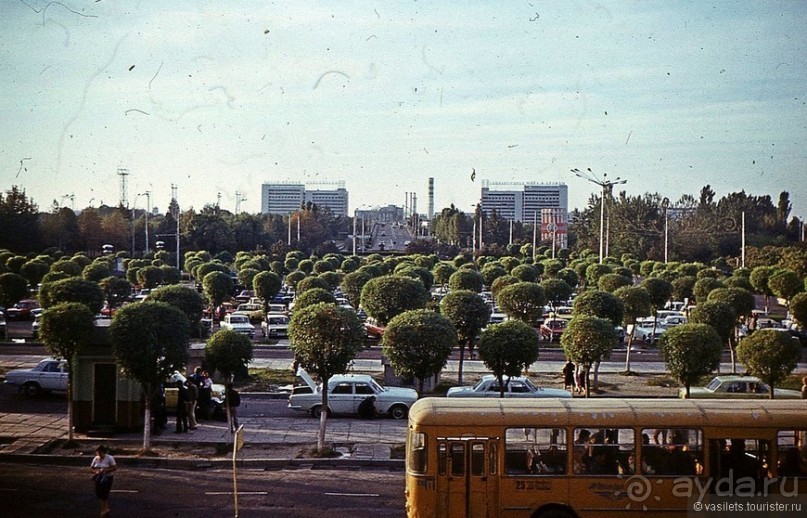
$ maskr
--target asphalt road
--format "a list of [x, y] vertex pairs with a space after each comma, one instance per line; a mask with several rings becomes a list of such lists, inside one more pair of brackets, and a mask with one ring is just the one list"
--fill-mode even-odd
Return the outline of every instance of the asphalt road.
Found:
[[[369, 516], [404, 517], [404, 472], [364, 469], [360, 471], [299, 469], [274, 471], [242, 470], [238, 472], [238, 517], [271, 516], [275, 518], [325, 516], [329, 518], [353, 518]], [[211, 517], [234, 516], [233, 470], [185, 471], [123, 467], [117, 471], [109, 503], [115, 517]], [[0, 516], [7, 518], [38, 516], [84, 517], [97, 515], [98, 504], [87, 468], [44, 465], [0, 464]]]

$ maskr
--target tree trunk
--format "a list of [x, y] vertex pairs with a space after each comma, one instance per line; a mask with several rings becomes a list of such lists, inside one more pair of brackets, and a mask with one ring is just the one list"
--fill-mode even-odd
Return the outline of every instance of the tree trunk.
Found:
[[[599, 382], [598, 378], [599, 372], [599, 368], [601, 364], [601, 360], [599, 360], [595, 362], [594, 367], [594, 373], [593, 388], [595, 391], [599, 390]], [[587, 384], [588, 386], [588, 381]]]
[[325, 450], [325, 437], [328, 414], [328, 387], [329, 377], [322, 380], [322, 410], [321, 412], [319, 429], [317, 439], [317, 450], [320, 454]]
[[630, 368], [631, 350], [632, 343], [635, 330], [635, 322], [632, 327], [631, 331], [628, 335], [626, 355], [625, 370], [625, 374], [630, 374], [631, 370]]
[[685, 399], [689, 399], [690, 397], [690, 383], [686, 383], [685, 386]]
[[458, 379], [458, 384], [461, 385], [463, 384], [463, 369], [464, 359], [465, 343], [460, 341], [459, 346], [459, 352]]
[[73, 418], [72, 388], [73, 384], [72, 379], [72, 367], [68, 372], [67, 398], [67, 402], [68, 408], [67, 407], [68, 427], [68, 442], [72, 443], [74, 435], [73, 428], [74, 427], [73, 423], [74, 417]]
[[143, 447], [143, 453], [151, 451], [152, 439], [151, 419], [152, 415], [151, 400], [149, 393], [144, 388], [143, 392], [145, 396], [144, 399], [144, 424]]
[[590, 397], [590, 378], [589, 380], [591, 366], [587, 364], [584, 367], [584, 381], [585, 397], [588, 398]]

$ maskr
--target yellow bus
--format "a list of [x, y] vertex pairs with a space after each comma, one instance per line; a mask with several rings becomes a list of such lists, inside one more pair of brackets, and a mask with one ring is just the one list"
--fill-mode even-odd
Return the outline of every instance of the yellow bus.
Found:
[[790, 400], [564, 399], [519, 400], [507, 399], [424, 398], [413, 405], [409, 414], [406, 463], [406, 509], [409, 517], [527, 517], [558, 518], [615, 516], [681, 516], [716, 497], [745, 497], [756, 494], [792, 503], [807, 492], [807, 400]]

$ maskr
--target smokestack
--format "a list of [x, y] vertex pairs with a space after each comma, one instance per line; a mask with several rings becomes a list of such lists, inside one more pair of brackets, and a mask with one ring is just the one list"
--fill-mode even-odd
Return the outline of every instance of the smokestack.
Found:
[[428, 218], [430, 222], [433, 219], [434, 215], [434, 178], [430, 176], [428, 183]]

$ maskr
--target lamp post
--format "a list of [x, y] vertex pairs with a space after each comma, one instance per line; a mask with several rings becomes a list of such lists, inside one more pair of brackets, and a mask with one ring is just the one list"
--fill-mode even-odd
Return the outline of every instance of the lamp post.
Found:
[[582, 172], [577, 168], [570, 170], [578, 177], [600, 186], [602, 190], [600, 213], [600, 220], [599, 263], [602, 264], [604, 255], [604, 227], [605, 205], [605, 200], [606, 192], [610, 192], [613, 186], [627, 183], [627, 179], [621, 179], [618, 177], [614, 180], [607, 180], [607, 174], [603, 174], [603, 180], [599, 180], [594, 174], [591, 168], [587, 168], [588, 174]]

